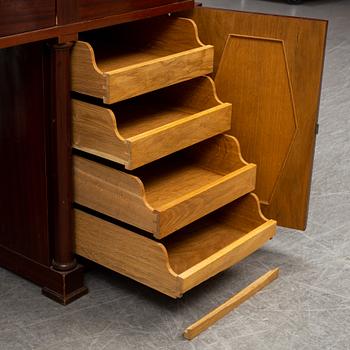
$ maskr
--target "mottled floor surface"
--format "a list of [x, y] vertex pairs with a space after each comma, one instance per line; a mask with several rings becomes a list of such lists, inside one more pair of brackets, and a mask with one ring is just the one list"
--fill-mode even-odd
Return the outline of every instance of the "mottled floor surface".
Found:
[[[207, 5], [252, 11], [325, 18], [330, 20], [326, 65], [320, 116], [320, 132], [317, 144], [308, 230], [304, 233], [288, 230], [279, 230], [279, 235], [264, 248], [240, 264], [207, 282], [186, 295], [180, 300], [172, 300], [132, 281], [102, 269], [94, 269], [87, 274], [87, 283], [91, 293], [71, 305], [62, 307], [40, 295], [40, 288], [0, 268], [0, 350], [21, 349], [123, 349], [174, 349], [212, 349], [297, 350], [350, 349], [350, 115], [350, 0], [305, 0], [305, 6], [290, 6], [281, 1], [248, 0], [202, 1]], [[282, 270], [280, 278], [267, 288], [192, 342], [185, 341], [181, 335], [183, 329], [209, 310], [271, 268], [279, 265]]]

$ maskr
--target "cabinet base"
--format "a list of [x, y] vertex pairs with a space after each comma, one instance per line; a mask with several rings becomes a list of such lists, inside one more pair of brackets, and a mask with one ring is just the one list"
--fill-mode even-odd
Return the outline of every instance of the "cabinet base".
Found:
[[43, 295], [63, 305], [67, 305], [72, 302], [84, 295], [88, 293], [88, 289], [84, 286], [70, 293], [68, 293], [64, 290], [61, 291], [61, 293], [50, 289], [46, 287], [43, 287], [42, 292]]
[[88, 290], [84, 285], [83, 274], [83, 266], [79, 265], [71, 271], [60, 272], [55, 270], [51, 267], [44, 265], [34, 261], [29, 258], [22, 255], [5, 247], [0, 245], [0, 266], [5, 268], [15, 273], [20, 276], [25, 278], [42, 287], [42, 294], [61, 304], [66, 305], [84, 295], [87, 294]]

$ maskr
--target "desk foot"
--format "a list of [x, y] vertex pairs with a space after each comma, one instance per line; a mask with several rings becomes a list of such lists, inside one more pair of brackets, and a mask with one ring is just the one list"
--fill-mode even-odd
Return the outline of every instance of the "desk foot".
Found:
[[70, 271], [63, 272], [51, 269], [56, 275], [58, 284], [52, 284], [49, 286], [44, 286], [42, 290], [42, 294], [59, 303], [63, 305], [67, 305], [75, 300], [88, 293], [88, 289], [83, 285], [83, 266], [79, 265], [77, 267]]
[[87, 293], [88, 289], [84, 285], [84, 268], [82, 265], [78, 265], [73, 269], [69, 271], [58, 271], [51, 267], [44, 265], [8, 248], [0, 245], [0, 266], [13, 272], [16, 274], [29, 280], [43, 288], [42, 293], [46, 296], [64, 305], [66, 305]]

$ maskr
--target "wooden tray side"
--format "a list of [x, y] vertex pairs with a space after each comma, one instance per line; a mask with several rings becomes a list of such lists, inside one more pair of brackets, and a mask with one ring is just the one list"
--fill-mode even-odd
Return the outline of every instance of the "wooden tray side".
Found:
[[259, 214], [259, 204], [254, 195], [250, 193], [195, 222], [161, 241], [166, 247], [168, 253], [170, 265], [175, 272], [180, 274], [196, 265], [200, 262], [205, 260], [217, 252], [237, 241], [253, 230], [269, 221]]
[[208, 74], [212, 72], [213, 56], [214, 52], [212, 46], [205, 46], [183, 52], [170, 55], [163, 58], [155, 59], [147, 62], [122, 69], [116, 71], [106, 72], [108, 89], [103, 103], [110, 104], [120, 101], [184, 81], [203, 75]]
[[164, 103], [171, 105], [175, 103], [180, 104], [185, 108], [196, 110], [202, 110], [209, 109], [223, 103], [219, 98], [217, 94], [215, 83], [211, 77], [207, 76], [202, 76], [179, 84], [173, 85], [165, 89], [159, 91], [159, 95], [162, 100], [164, 100]]
[[92, 47], [88, 42], [77, 41], [74, 46], [71, 57], [71, 90], [79, 92], [91, 96], [102, 98], [106, 95], [106, 78], [103, 72], [97, 66], [94, 52]]
[[[152, 42], [153, 46], [161, 48], [168, 46], [170, 52], [173, 51], [179, 52], [201, 47], [205, 47], [206, 45], [202, 43], [199, 37], [197, 25], [193, 20], [186, 18], [169, 16], [165, 19], [160, 17], [150, 19], [148, 25], [144, 26], [138, 21], [139, 27], [133, 25], [133, 28], [135, 28], [133, 37], [137, 40], [143, 42], [144, 40], [141, 30], [142, 31], [146, 32], [148, 37], [153, 38]], [[127, 33], [128, 37], [130, 32], [128, 29]]]
[[130, 155], [130, 148], [127, 141], [119, 134], [115, 117], [112, 111], [108, 109], [73, 99], [72, 102], [73, 126], [73, 147], [79, 150], [96, 155], [100, 157], [112, 160], [124, 165], [128, 163]]
[[229, 129], [231, 124], [231, 114], [232, 106], [229, 104], [222, 104], [205, 111], [197, 113], [181, 120], [172, 123], [160, 128], [150, 131], [147, 135], [143, 134], [129, 139], [132, 144], [132, 160], [127, 164], [126, 168], [131, 170], [150, 162], [180, 150], [211, 137], [221, 133]]
[[107, 222], [75, 209], [75, 251], [77, 254], [133, 279], [174, 298], [179, 296], [177, 285], [178, 277], [169, 266], [167, 252], [163, 245], [147, 238], [129, 231], [121, 227]]
[[146, 203], [144, 187], [139, 178], [78, 156], [74, 156], [74, 199], [77, 203], [128, 223], [150, 232], [154, 232], [158, 221], [156, 212]]
[[249, 163], [244, 160], [241, 153], [239, 141], [235, 137], [225, 134], [214, 137], [199, 144], [191, 148], [187, 156], [197, 162], [201, 167], [212, 170], [219, 174], [225, 175], [241, 168]]
[[250, 193], [250, 194], [238, 199], [231, 204], [220, 210], [215, 217], [219, 222], [224, 222], [236, 229], [241, 231], [248, 232], [252, 230], [256, 227], [263, 224], [269, 220], [264, 216], [261, 210], [261, 205], [258, 196], [254, 193]]

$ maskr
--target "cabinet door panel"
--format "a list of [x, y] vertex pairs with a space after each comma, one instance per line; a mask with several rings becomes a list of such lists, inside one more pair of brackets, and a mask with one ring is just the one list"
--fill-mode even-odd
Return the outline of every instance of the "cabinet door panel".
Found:
[[204, 7], [195, 9], [190, 15], [197, 23], [201, 39], [204, 43], [215, 45], [215, 79], [219, 96], [222, 100], [233, 104], [232, 127], [230, 133], [239, 139], [244, 157], [250, 162], [256, 163], [258, 167], [256, 191], [260, 198], [263, 210], [266, 216], [276, 219], [280, 225], [305, 230], [307, 219], [308, 207], [315, 141], [315, 131], [317, 122], [327, 25], [327, 21], [213, 9]]

